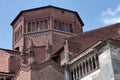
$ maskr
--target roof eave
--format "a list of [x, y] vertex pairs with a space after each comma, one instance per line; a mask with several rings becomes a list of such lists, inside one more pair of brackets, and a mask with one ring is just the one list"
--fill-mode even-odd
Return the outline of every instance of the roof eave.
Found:
[[64, 10], [75, 13], [80, 22], [81, 22], [82, 26], [84, 26], [84, 24], [82, 20], [76, 11], [74, 11], [62, 8], [53, 6], [51, 5], [47, 5], [49, 6], [45, 6], [36, 8], [26, 10], [22, 10], [15, 18], [11, 23], [10, 25], [13, 26], [15, 22], [22, 14], [22, 13], [30, 11], [35, 10], [46, 8], [50, 7], [58, 9]]

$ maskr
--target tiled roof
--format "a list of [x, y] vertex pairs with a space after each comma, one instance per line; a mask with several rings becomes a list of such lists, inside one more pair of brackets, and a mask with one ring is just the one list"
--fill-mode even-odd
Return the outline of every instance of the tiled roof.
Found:
[[51, 65], [52, 66], [60, 72], [63, 73], [63, 68], [58, 64], [53, 61], [53, 60], [50, 59], [46, 61], [41, 63], [42, 64], [35, 64], [31, 65], [32, 69], [38, 69], [36, 70], [40, 69], [38, 70], [45, 68], [47, 66]]
[[68, 47], [71, 52], [74, 52], [72, 53], [75, 54], [70, 57], [72, 58], [76, 56], [86, 49], [94, 44], [100, 40], [107, 39], [107, 38], [111, 38], [118, 37], [120, 33], [120, 23], [115, 24], [111, 25], [97, 29], [92, 30], [82, 33], [79, 34], [71, 37], [69, 38], [68, 39]]
[[51, 8], [49, 7], [59, 9], [67, 11], [74, 13], [75, 13], [75, 14], [80, 22], [81, 22], [82, 26], [84, 26], [84, 24], [79, 15], [76, 11], [74, 11], [62, 8], [50, 5], [46, 6], [30, 9], [26, 10], [22, 10], [11, 23], [12, 26], [15, 22], [23, 13], [36, 10], [47, 8]]
[[21, 70], [26, 71], [26, 72], [30, 70], [39, 70], [44, 68], [50, 65], [60, 72], [60, 73], [64, 74], [62, 73], [64, 72], [62, 67], [58, 64], [53, 61], [54, 60], [46, 60], [46, 61], [40, 64], [36, 63], [24, 66], [20, 66], [16, 72], [15, 77], [14, 75], [14, 79], [16, 79], [18, 75], [19, 75]]

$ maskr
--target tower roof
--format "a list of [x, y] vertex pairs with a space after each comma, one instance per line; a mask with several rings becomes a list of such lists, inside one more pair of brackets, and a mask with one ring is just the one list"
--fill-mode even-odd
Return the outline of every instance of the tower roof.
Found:
[[26, 10], [22, 10], [15, 18], [11, 23], [12, 27], [15, 22], [23, 13], [36, 10], [47, 8], [51, 8], [49, 7], [59, 9], [71, 12], [76, 14], [77, 17], [79, 21], [82, 25], [83, 27], [84, 25], [84, 24], [78, 13], [75, 11], [70, 10], [58, 7], [53, 6], [51, 5], [47, 5], [49, 6], [45, 6], [31, 9]]

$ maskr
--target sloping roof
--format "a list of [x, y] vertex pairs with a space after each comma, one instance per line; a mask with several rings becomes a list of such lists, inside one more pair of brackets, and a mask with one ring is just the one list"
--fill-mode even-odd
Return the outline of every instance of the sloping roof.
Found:
[[77, 17], [80, 22], [81, 22], [82, 26], [84, 26], [84, 24], [78, 13], [75, 11], [70, 10], [58, 7], [53, 6], [51, 5], [47, 5], [49, 6], [45, 6], [31, 9], [26, 10], [22, 10], [15, 18], [11, 23], [12, 26], [15, 22], [23, 13], [36, 10], [47, 8], [51, 8], [49, 7], [59, 9], [71, 12], [76, 14]]
[[33, 70], [40, 70], [50, 65], [60, 72], [60, 73], [64, 74], [62, 73], [64, 72], [62, 67], [58, 64], [54, 62], [55, 61], [48, 59], [50, 60], [46, 60], [46, 61], [41, 63], [41, 64], [36, 63], [24, 66], [20, 66], [16, 72], [15, 76], [14, 77], [15, 80], [20, 73], [20, 71], [23, 71], [21, 70], [28, 72], [26, 71]]
[[14, 76], [14, 74], [5, 72], [0, 72], [0, 75], [3, 76]]
[[97, 29], [92, 30], [82, 33], [79, 34], [71, 37], [69, 38], [68, 39], [68, 47], [70, 51], [74, 53], [74, 54], [71, 58], [75, 57], [76, 56], [86, 49], [94, 44], [99, 41], [104, 39], [117, 37], [120, 36], [120, 33], [117, 31], [120, 31], [120, 23], [116, 23], [118, 24], [115, 24], [104, 27]]
[[0, 48], [0, 50], [2, 50], [8, 53], [13, 54], [20, 54], [20, 52], [12, 50]]
[[40, 69], [38, 70], [45, 68], [45, 67], [50, 65], [63, 74], [63, 68], [60, 66], [61, 65], [56, 63], [52, 60], [50, 59], [40, 64], [35, 64], [31, 65], [32, 69], [38, 69], [36, 70]]
[[[110, 44], [120, 44], [120, 40], [117, 38], [108, 38], [103, 40], [102, 40], [94, 44], [90, 47], [89, 47], [85, 50], [82, 52], [81, 53], [81, 54], [79, 54], [73, 59], [75, 60], [71, 60], [69, 63], [69, 64], [73, 64], [74, 63], [84, 56], [88, 55], [89, 53], [95, 50], [99, 50], [98, 51], [104, 47], [105, 45]], [[118, 45], [117, 46], [118, 48]], [[107, 49], [107, 48], [106, 47], [106, 49]], [[104, 50], [105, 50], [105, 49], [104, 48]], [[85, 54], [84, 55], [84, 53], [85, 53]], [[82, 56], [81, 55], [82, 54]]]

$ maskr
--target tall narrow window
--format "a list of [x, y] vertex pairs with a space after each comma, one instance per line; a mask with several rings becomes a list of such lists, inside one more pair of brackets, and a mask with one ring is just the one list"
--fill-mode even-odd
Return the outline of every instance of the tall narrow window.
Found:
[[21, 25], [20, 33], [22, 36], [22, 27]]
[[18, 38], [18, 30], [16, 33], [16, 41]]
[[36, 31], [39, 31], [39, 21], [37, 21], [36, 24]]
[[48, 29], [48, 23], [46, 19], [44, 22], [45, 29]]
[[16, 31], [15, 33], [15, 42], [16, 40]]
[[64, 28], [64, 21], [61, 26], [61, 30], [65, 31], [64, 30], [65, 26]]
[[35, 31], [35, 22], [32, 22], [32, 31]]
[[58, 21], [54, 20], [54, 28], [57, 29], [57, 22]]
[[70, 30], [68, 31], [73, 32], [73, 29], [72, 24], [69, 25], [70, 29], [69, 27]]
[[60, 21], [59, 24], [59, 30], [62, 30], [62, 26]]
[[66, 23], [66, 27], [65, 31], [68, 31], [68, 23]]
[[28, 23], [28, 32], [31, 32], [31, 23]]
[[42, 31], [43, 27], [43, 21], [40, 21], [40, 28]]

